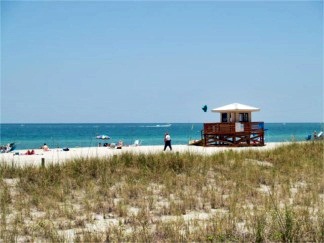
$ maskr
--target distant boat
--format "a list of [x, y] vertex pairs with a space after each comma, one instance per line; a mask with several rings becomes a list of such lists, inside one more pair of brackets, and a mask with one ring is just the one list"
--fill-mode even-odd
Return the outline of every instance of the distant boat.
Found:
[[153, 125], [143, 126], [144, 127], [153, 127], [151, 128], [155, 127], [153, 128], [167, 127], [171, 127], [172, 124], [155, 124], [157, 125]]
[[1, 153], [7, 153], [13, 151], [16, 147], [15, 143], [8, 143], [7, 145], [3, 146], [1, 146]]
[[157, 124], [156, 127], [171, 127], [172, 124], [162, 124], [164, 125]]
[[107, 135], [99, 135], [95, 137], [98, 139], [106, 140], [111, 138]]

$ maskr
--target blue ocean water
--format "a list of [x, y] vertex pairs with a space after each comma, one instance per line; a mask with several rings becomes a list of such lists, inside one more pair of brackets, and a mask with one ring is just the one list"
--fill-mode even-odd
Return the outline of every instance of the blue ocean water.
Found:
[[[120, 139], [126, 144], [133, 144], [136, 139], [140, 140], [142, 145], [163, 145], [163, 140], [165, 132], [169, 132], [172, 138], [172, 144], [188, 144], [188, 141], [194, 139], [200, 139], [203, 123], [174, 123], [169, 126], [166, 124], [133, 123], [99, 124], [76, 124], [0, 124], [0, 144], [3, 145], [14, 141], [17, 145], [16, 149], [27, 149], [38, 148], [46, 142], [50, 148], [65, 147], [89, 147], [98, 146], [99, 142], [117, 143]], [[307, 136], [315, 131], [319, 132], [324, 130], [323, 123], [265, 123], [265, 142], [272, 142], [297, 141], [303, 141]], [[112, 138], [108, 140], [98, 140], [95, 136], [103, 134], [107, 135]]]

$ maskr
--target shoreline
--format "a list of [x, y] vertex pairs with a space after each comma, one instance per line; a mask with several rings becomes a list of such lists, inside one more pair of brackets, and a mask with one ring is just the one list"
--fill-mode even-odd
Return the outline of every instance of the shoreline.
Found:
[[[41, 149], [35, 149], [35, 154], [31, 155], [26, 155], [27, 150], [15, 150], [11, 152], [0, 154], [0, 163], [4, 163], [15, 166], [28, 166], [30, 165], [41, 166], [43, 160], [45, 164], [52, 164], [63, 163], [70, 160], [82, 158], [106, 158], [124, 153], [145, 154], [152, 154], [163, 153], [164, 145], [152, 145], [150, 146], [125, 146], [120, 149], [105, 147], [93, 147], [71, 148], [67, 151], [65, 151], [61, 148], [55, 148], [48, 151], [44, 151]], [[208, 147], [188, 145], [172, 145], [173, 150], [171, 151], [168, 149], [164, 152], [169, 153], [171, 152], [176, 153], [193, 153], [203, 155], [209, 155], [225, 151], [232, 150], [236, 151], [253, 150], [261, 151], [274, 149], [284, 145], [291, 144], [291, 142], [269, 142], [265, 146], [247, 147]]]

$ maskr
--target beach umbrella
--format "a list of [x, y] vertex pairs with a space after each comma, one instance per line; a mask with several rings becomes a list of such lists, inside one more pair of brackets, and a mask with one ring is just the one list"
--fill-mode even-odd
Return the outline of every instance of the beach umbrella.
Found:
[[100, 135], [95, 137], [98, 139], [101, 139], [106, 140], [104, 139], [109, 139], [111, 138], [107, 135]]

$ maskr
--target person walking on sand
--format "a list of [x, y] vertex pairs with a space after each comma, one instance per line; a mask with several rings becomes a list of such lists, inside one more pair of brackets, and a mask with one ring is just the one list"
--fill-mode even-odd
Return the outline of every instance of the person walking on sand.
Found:
[[165, 133], [164, 142], [164, 152], [168, 146], [172, 152], [171, 139], [171, 135], [170, 137], [169, 133]]

